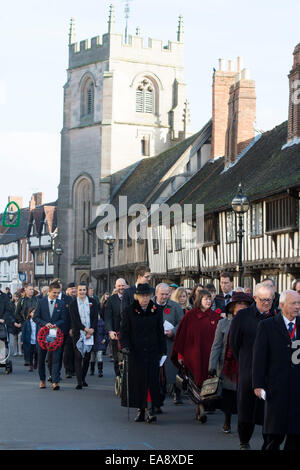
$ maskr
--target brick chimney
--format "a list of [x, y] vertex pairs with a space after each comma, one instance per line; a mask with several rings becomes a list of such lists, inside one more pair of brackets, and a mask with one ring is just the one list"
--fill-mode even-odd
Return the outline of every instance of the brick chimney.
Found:
[[289, 104], [288, 127], [288, 136], [287, 140], [290, 142], [300, 137], [300, 42], [295, 48], [293, 53], [294, 59], [293, 66], [288, 76], [289, 80]]
[[35, 202], [36, 206], [39, 206], [44, 204], [44, 193], [42, 192], [37, 192], [39, 193], [34, 193], [33, 195]]
[[[20, 196], [14, 196], [10, 195], [9, 197], [8, 195], [8, 203], [13, 202], [17, 203], [17, 204], [21, 210], [23, 207], [23, 198]], [[12, 205], [11, 208], [12, 212], [13, 211], [17, 210], [15, 205]]]
[[240, 70], [241, 64], [241, 58], [238, 58], [237, 71], [232, 70], [233, 68], [231, 59], [228, 63], [228, 70], [225, 70], [225, 59], [219, 59], [219, 70], [214, 71], [212, 91], [212, 120], [213, 124], [212, 129], [212, 135], [211, 158], [214, 159], [225, 155], [225, 150], [226, 134], [228, 122], [228, 104], [231, 86], [235, 83], [237, 74]]
[[248, 146], [255, 136], [254, 123], [256, 119], [256, 102], [255, 81], [249, 79], [249, 73], [247, 69], [243, 69], [236, 77], [236, 83], [230, 87], [230, 94], [228, 106], [228, 120], [226, 138], [226, 151], [225, 153], [227, 165], [235, 161], [237, 156]]

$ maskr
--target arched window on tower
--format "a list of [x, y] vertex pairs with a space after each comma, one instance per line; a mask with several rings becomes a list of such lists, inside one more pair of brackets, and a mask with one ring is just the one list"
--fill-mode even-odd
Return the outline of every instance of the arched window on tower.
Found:
[[81, 99], [81, 118], [84, 118], [92, 120], [94, 117], [94, 97], [95, 89], [93, 80], [89, 77], [85, 82], [82, 88]]
[[152, 83], [149, 79], [145, 78], [139, 83], [136, 92], [136, 112], [143, 113], [147, 113], [151, 114], [155, 112], [154, 102], [155, 98], [155, 92], [154, 87]]
[[91, 222], [92, 213], [91, 215], [92, 201], [92, 185], [89, 179], [84, 178], [75, 186], [75, 240], [74, 238], [75, 246], [75, 252], [77, 257], [82, 256], [89, 256], [91, 253], [91, 243], [90, 236], [87, 231], [87, 227]]

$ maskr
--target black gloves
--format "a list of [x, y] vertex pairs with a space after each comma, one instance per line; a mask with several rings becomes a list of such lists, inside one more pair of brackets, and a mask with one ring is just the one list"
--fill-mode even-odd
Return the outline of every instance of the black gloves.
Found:
[[208, 372], [208, 377], [211, 378], [216, 376], [216, 369], [210, 369]]

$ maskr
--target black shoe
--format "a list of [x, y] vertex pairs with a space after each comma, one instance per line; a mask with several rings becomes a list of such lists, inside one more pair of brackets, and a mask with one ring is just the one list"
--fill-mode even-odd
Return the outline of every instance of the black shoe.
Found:
[[82, 389], [82, 385], [78, 385], [75, 387], [77, 390], [81, 390]]
[[91, 369], [90, 374], [92, 376], [94, 376], [95, 366], [95, 362], [91, 362], [90, 365], [90, 371]]
[[145, 412], [146, 418], [146, 422], [148, 423], [152, 423], [157, 421], [157, 417], [153, 415], [149, 409], [146, 409]]
[[138, 413], [134, 420], [136, 422], [144, 422], [145, 420], [145, 409], [138, 409]]
[[72, 378], [72, 375], [69, 370], [66, 370], [65, 372], [66, 378]]
[[50, 375], [48, 378], [48, 382], [52, 382], [52, 377]]
[[225, 423], [223, 426], [223, 432], [226, 433], [231, 433], [231, 426], [229, 424]]
[[83, 386], [84, 387], [88, 387], [88, 385], [84, 380], [82, 384]]
[[245, 444], [240, 443], [240, 450], [250, 450], [251, 448], [249, 443], [243, 443]]
[[98, 377], [103, 377], [103, 363], [102, 361], [100, 362], [99, 360], [98, 365]]

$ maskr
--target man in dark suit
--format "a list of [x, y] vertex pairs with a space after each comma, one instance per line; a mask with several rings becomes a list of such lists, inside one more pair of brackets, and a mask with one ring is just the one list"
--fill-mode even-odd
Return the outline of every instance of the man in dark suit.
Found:
[[[65, 310], [65, 315], [66, 319], [62, 331], [64, 335], [64, 340], [61, 349], [60, 359], [59, 364], [59, 372], [61, 375], [62, 363], [64, 362], [66, 378], [72, 378], [72, 374], [74, 371], [74, 359], [73, 346], [71, 334], [71, 323], [69, 311], [69, 306], [73, 299], [72, 297], [63, 293], [62, 288], [62, 283], [60, 279], [54, 279], [53, 282], [57, 282], [60, 286], [60, 292], [57, 298], [64, 302]], [[51, 351], [48, 354], [48, 368], [50, 372], [50, 376], [48, 379], [48, 381], [52, 382], [51, 372], [52, 368], [52, 359], [53, 355]]]
[[264, 417], [264, 403], [253, 394], [252, 383], [252, 362], [253, 350], [258, 324], [262, 321], [273, 316], [271, 310], [273, 299], [273, 289], [267, 286], [261, 284], [257, 284], [254, 295], [254, 302], [250, 307], [241, 310], [233, 317], [229, 333], [229, 341], [234, 355], [238, 361], [239, 365], [239, 376], [237, 394], [238, 420], [238, 430], [240, 441], [240, 450], [246, 450], [251, 448], [249, 442], [251, 438], [256, 424], [262, 425]]
[[299, 400], [300, 388], [300, 354], [299, 350], [300, 340], [300, 294], [290, 289], [282, 293], [280, 297], [280, 306], [282, 313], [260, 323], [257, 330], [253, 356], [253, 387], [255, 395], [260, 399], [265, 398], [266, 404], [264, 422], [264, 431], [267, 443], [264, 450], [280, 450], [280, 445], [286, 436], [284, 450], [300, 450], [300, 404]]
[[[38, 302], [33, 319], [38, 325], [39, 329], [45, 326], [52, 328], [59, 327], [63, 332], [66, 320], [64, 302], [58, 299], [58, 296], [60, 292], [60, 285], [56, 282], [52, 282], [49, 286], [48, 296]], [[59, 364], [61, 352], [61, 348], [58, 348], [55, 352], [54, 350], [52, 359], [53, 363], [51, 376], [52, 378], [52, 390], [59, 390]], [[40, 388], [46, 388], [46, 379], [45, 362], [47, 351], [38, 346], [38, 368], [40, 379]]]
[[108, 333], [111, 341], [113, 361], [114, 361], [114, 369], [116, 377], [120, 375], [117, 334], [120, 332], [121, 312], [121, 304], [124, 293], [126, 286], [126, 281], [121, 278], [116, 280], [115, 287], [117, 293], [109, 297], [106, 305], [105, 314], [105, 326]]
[[[121, 306], [121, 313], [123, 313], [126, 308], [131, 304], [134, 302], [134, 296], [138, 284], [145, 284], [145, 283], [149, 284], [151, 279], [150, 269], [149, 267], [144, 265], [141, 265], [136, 267], [135, 271], [135, 275], [137, 280], [134, 286], [128, 287], [130, 288], [125, 289], [122, 299]], [[154, 297], [155, 293], [155, 289], [151, 288]]]
[[225, 308], [226, 306], [231, 300], [233, 292], [233, 277], [232, 273], [222, 272], [220, 276], [220, 285], [221, 293], [217, 295], [216, 296], [214, 300], [215, 304], [215, 307], [221, 309], [222, 312], [225, 312]]

